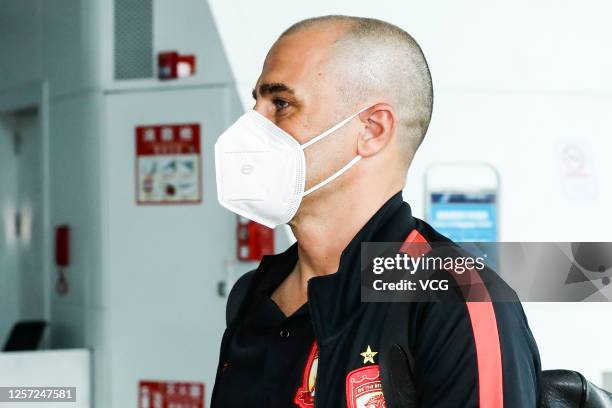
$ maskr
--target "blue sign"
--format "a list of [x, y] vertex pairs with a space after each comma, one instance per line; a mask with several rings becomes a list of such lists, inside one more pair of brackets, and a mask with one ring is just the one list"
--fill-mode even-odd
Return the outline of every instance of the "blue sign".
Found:
[[494, 242], [498, 240], [497, 206], [497, 198], [495, 193], [464, 194], [460, 193], [431, 193], [427, 217], [427, 221], [439, 232], [455, 242]]

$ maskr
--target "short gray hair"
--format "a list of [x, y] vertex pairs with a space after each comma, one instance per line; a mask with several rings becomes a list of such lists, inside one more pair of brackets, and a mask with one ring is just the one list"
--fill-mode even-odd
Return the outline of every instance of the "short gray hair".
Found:
[[367, 98], [374, 96], [388, 97], [395, 109], [398, 120], [397, 131], [400, 143], [406, 153], [406, 166], [410, 163], [425, 135], [430, 122], [433, 104], [433, 92], [431, 75], [424, 55], [418, 43], [404, 30], [392, 24], [377, 19], [337, 15], [330, 15], [306, 19], [294, 24], [282, 33], [281, 37], [321, 25], [330, 24], [346, 24], [348, 30], [333, 44], [335, 63], [331, 65], [343, 70], [339, 73], [343, 79], [339, 84], [339, 89], [343, 96], [357, 105]]

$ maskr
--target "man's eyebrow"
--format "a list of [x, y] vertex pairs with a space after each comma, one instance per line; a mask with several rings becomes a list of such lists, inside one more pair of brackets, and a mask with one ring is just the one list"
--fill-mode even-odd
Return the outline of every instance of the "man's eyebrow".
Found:
[[[294, 94], [294, 90], [290, 87], [283, 83], [263, 83], [259, 85], [259, 95], [264, 96], [275, 93], [283, 92], [287, 92], [293, 94]], [[252, 94], [254, 99], [257, 99], [257, 94], [256, 89], [253, 89]]]

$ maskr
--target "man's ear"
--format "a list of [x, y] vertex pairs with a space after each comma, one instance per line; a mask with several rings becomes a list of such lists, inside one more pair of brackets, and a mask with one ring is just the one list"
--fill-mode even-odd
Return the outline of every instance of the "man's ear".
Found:
[[358, 140], [357, 153], [363, 157], [369, 157], [381, 151], [389, 142], [395, 132], [396, 122], [395, 113], [390, 105], [383, 103], [379, 103], [359, 114], [360, 120], [366, 125]]

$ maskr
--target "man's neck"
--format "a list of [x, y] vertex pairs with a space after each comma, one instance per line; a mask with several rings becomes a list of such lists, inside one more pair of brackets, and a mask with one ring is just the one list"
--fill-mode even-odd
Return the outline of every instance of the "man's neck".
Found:
[[371, 218], [399, 189], [386, 191], [374, 195], [370, 187], [367, 192], [355, 191], [350, 196], [359, 198], [338, 197], [334, 202], [317, 203], [316, 211], [306, 211], [291, 228], [298, 241], [298, 264], [295, 271], [299, 276], [300, 285], [305, 294], [308, 280], [312, 277], [333, 274], [338, 270], [341, 253], [360, 230]]

